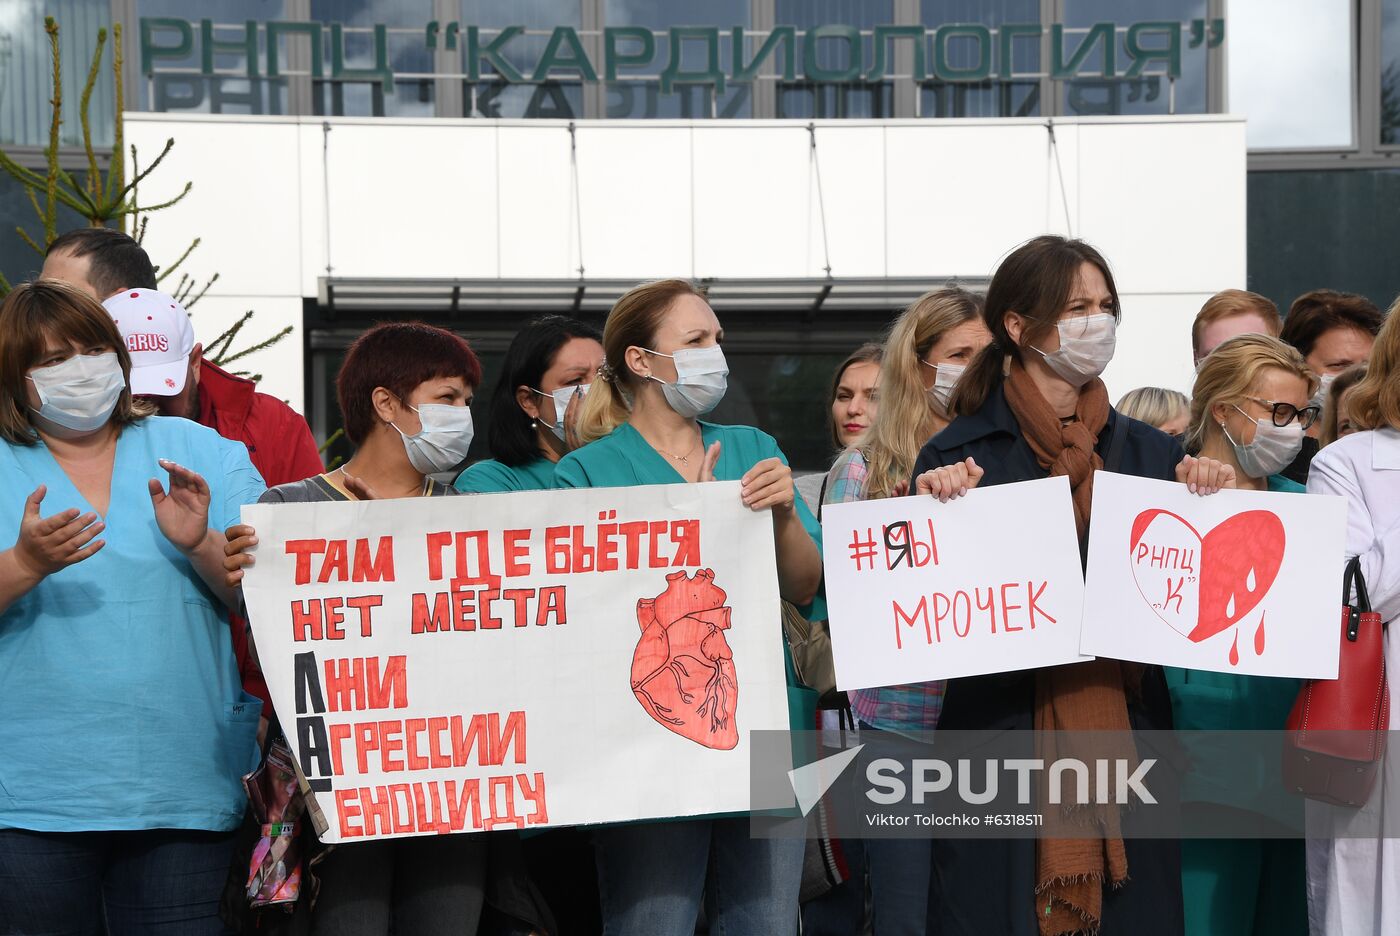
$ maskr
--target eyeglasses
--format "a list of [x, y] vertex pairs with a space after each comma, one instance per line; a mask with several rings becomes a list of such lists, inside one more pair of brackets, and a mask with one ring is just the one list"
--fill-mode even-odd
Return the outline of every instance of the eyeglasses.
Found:
[[1245, 397], [1251, 401], [1269, 407], [1271, 411], [1273, 425], [1282, 428], [1287, 426], [1296, 418], [1303, 429], [1307, 430], [1315, 423], [1321, 412], [1321, 407], [1314, 405], [1310, 405], [1300, 408], [1290, 403], [1274, 401], [1252, 397]]

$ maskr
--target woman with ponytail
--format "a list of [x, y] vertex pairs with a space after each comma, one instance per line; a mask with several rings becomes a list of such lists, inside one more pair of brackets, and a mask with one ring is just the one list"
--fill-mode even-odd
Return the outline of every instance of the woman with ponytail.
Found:
[[[983, 297], [956, 287], [927, 292], [908, 307], [891, 326], [885, 347], [880, 386], [880, 406], [865, 439], [839, 456], [827, 476], [825, 503], [842, 503], [897, 496], [906, 492], [913, 466], [922, 445], [949, 424], [947, 405], [960, 375], [991, 338], [981, 319]], [[932, 871], [931, 839], [923, 838], [889, 838], [866, 840], [875, 932], [882, 935], [929, 932]], [[944, 686], [942, 681], [858, 690], [850, 694], [851, 706], [863, 730], [894, 731], [915, 737], [936, 727]]]
[[[1082, 555], [1086, 556], [1094, 471], [1104, 469], [1143, 477], [1182, 481], [1200, 495], [1235, 485], [1233, 469], [1209, 458], [1188, 458], [1174, 440], [1154, 428], [1114, 413], [1100, 375], [1113, 357], [1120, 306], [1111, 271], [1098, 251], [1081, 241], [1042, 235], [1017, 248], [1001, 264], [988, 288], [983, 319], [993, 338], [964, 375], [952, 397], [953, 422], [923, 447], [915, 466], [915, 489], [945, 501], [975, 487], [1055, 476], [1068, 476]], [[1116, 806], [1086, 806], [1083, 819], [1099, 828], [1100, 838], [943, 840], [934, 843], [935, 874], [946, 897], [935, 910], [941, 936], [992, 933], [1023, 936], [1094, 932], [1109, 936], [1179, 936], [1183, 931], [1180, 852], [1177, 841], [1121, 838]], [[1036, 730], [1033, 757], [1055, 761], [1058, 732], [1172, 728], [1171, 705], [1161, 667], [1100, 659], [1071, 665], [947, 680], [938, 730]]]
[[[560, 487], [614, 487], [722, 480], [740, 480], [744, 506], [772, 514], [779, 595], [794, 605], [810, 605], [821, 580], [820, 531], [810, 511], [795, 494], [791, 470], [772, 436], [750, 427], [715, 425], [699, 420], [719, 403], [727, 386], [728, 368], [720, 345], [724, 333], [702, 290], [686, 280], [672, 279], [639, 285], [620, 298], [608, 315], [603, 334], [604, 362], [578, 416], [578, 434], [585, 444], [560, 460], [555, 475]], [[804, 840], [797, 837], [753, 838], [747, 816], [612, 825], [598, 830], [595, 838], [604, 933], [652, 936], [690, 936], [695, 932], [702, 899], [706, 898], [710, 933], [764, 934], [796, 931]], [[773, 638], [779, 640], [780, 621], [773, 620]], [[798, 723], [810, 725], [814, 710]]]

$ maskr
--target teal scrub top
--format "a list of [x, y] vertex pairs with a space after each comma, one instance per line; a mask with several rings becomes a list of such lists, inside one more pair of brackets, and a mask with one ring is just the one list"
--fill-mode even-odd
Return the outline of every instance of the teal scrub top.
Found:
[[[1294, 678], [1245, 675], [1164, 667], [1173, 707], [1173, 725], [1176, 730], [1200, 731], [1243, 730], [1282, 730], [1303, 682]], [[1210, 776], [1193, 773], [1187, 775], [1183, 788], [1183, 800], [1216, 803], [1247, 809], [1257, 803], [1262, 790], [1276, 786], [1276, 777], [1257, 777], [1253, 783], [1241, 785], [1239, 776]], [[1217, 745], [1220, 750], [1208, 756], [1211, 763], [1229, 763], [1229, 739], [1199, 736], [1192, 743]], [[1305, 487], [1276, 474], [1266, 480], [1270, 492], [1305, 493]]]
[[509, 466], [494, 459], [477, 462], [463, 471], [454, 484], [457, 490], [466, 493], [491, 493], [555, 489], [555, 464], [542, 456], [523, 465]]
[[[211, 490], [209, 526], [220, 531], [239, 521], [240, 506], [256, 502], [265, 487], [244, 446], [183, 418], [148, 417], [123, 428], [117, 440], [103, 550], [50, 576], [0, 614], [0, 776], [0, 827], [55, 832], [169, 828], [217, 831], [237, 829], [247, 805], [240, 777], [256, 765], [260, 702], [243, 691], [231, 643], [229, 616], [182, 554], [159, 532], [148, 490], [148, 479], [169, 480], [157, 459], [168, 458], [203, 475]], [[69, 508], [92, 510], [42, 442], [27, 447], [0, 441], [0, 543], [16, 542], [27, 495], [41, 484], [49, 488], [40, 510], [45, 517]]]
[[[561, 488], [622, 487], [650, 484], [686, 483], [667, 458], [662, 457], [629, 423], [623, 423], [608, 435], [565, 456], [554, 469], [557, 486]], [[716, 480], [740, 480], [747, 471], [760, 461], [775, 457], [787, 464], [787, 460], [773, 437], [753, 427], [711, 424], [701, 421], [702, 447], [706, 449], [714, 442], [721, 442], [720, 458], [715, 468]], [[785, 638], [783, 644], [788, 673], [790, 721], [795, 729], [815, 728], [816, 692], [796, 684]], [[803, 525], [820, 550], [822, 545], [821, 529], [815, 517], [799, 495], [794, 506]], [[824, 608], [802, 608], [809, 617], [824, 616]]]

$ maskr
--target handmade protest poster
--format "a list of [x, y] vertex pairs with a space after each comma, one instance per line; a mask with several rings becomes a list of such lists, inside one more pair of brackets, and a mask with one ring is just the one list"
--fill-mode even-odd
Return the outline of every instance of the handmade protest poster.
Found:
[[259, 541], [243, 587], [257, 652], [292, 751], [327, 825], [322, 841], [342, 843], [413, 835], [638, 820], [748, 810], [750, 801], [749, 732], [789, 728], [772, 518], [742, 507], [738, 481], [700, 484], [244, 507]]
[[1229, 673], [1326, 679], [1337, 678], [1346, 506], [1342, 497], [1228, 490], [1204, 497], [1190, 493], [1184, 484], [1099, 471], [1094, 479], [1082, 651], [1104, 657]]
[[1068, 480], [1061, 477], [976, 489], [946, 504], [924, 495], [824, 506], [823, 513], [824, 560], [831, 635], [838, 687], [848, 690], [1009, 671], [1081, 661], [1079, 635], [1084, 587]]

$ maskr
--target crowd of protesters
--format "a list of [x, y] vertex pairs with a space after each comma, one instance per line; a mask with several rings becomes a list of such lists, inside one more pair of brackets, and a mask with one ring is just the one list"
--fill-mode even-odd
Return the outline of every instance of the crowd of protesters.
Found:
[[[927, 292], [836, 369], [826, 410], [811, 414], [833, 443], [831, 469], [797, 479], [774, 438], [760, 428], [706, 422], [728, 387], [722, 324], [703, 289], [682, 278], [641, 283], [617, 300], [603, 328], [547, 315], [523, 325], [506, 353], [489, 408], [488, 459], [466, 465], [482, 368], [467, 339], [422, 322], [384, 322], [355, 339], [336, 377], [337, 402], [353, 456], [329, 472], [301, 415], [205, 358], [184, 308], [160, 289], [141, 246], [119, 231], [84, 228], [54, 240], [39, 278], [14, 289], [0, 308], [0, 544], [0, 728], [0, 933], [220, 934], [230, 932], [369, 934], [903, 934], [1400, 934], [1400, 845], [1391, 839], [1242, 840], [947, 838], [826, 841], [825, 877], [812, 889], [802, 839], [752, 837], [746, 817], [724, 816], [574, 829], [410, 838], [306, 850], [301, 898], [291, 910], [249, 914], [224, 892], [247, 869], [247, 799], [241, 781], [281, 731], [241, 611], [240, 589], [258, 531], [239, 523], [241, 506], [738, 480], [742, 505], [772, 518], [779, 594], [814, 620], [825, 615], [819, 516], [823, 505], [913, 495], [948, 501], [979, 487], [1066, 476], [1082, 555], [1087, 555], [1094, 475], [1100, 469], [1183, 484], [1200, 497], [1225, 489], [1341, 495], [1348, 504], [1346, 556], [1316, 574], [1316, 587], [1333, 593], [1345, 558], [1359, 557], [1373, 604], [1387, 622], [1400, 614], [1400, 325], [1363, 296], [1318, 289], [1296, 298], [1285, 317], [1265, 296], [1228, 288], [1203, 305], [1189, 333], [1197, 371], [1191, 392], [1139, 387], [1111, 405], [1101, 375], [1113, 357], [1123, 312], [1109, 261], [1086, 242], [1043, 235], [1015, 248], [1000, 263], [984, 295], [951, 286]], [[944, 730], [1282, 729], [1299, 682], [1101, 660], [851, 692], [843, 726], [917, 737]], [[792, 728], [815, 728], [832, 716], [793, 701]], [[1188, 783], [1183, 809], [1250, 809], [1250, 790], [1228, 805], [1196, 801]], [[1387, 637], [1386, 664], [1400, 664], [1400, 642]], [[1375, 797], [1400, 781], [1387, 771]]]

